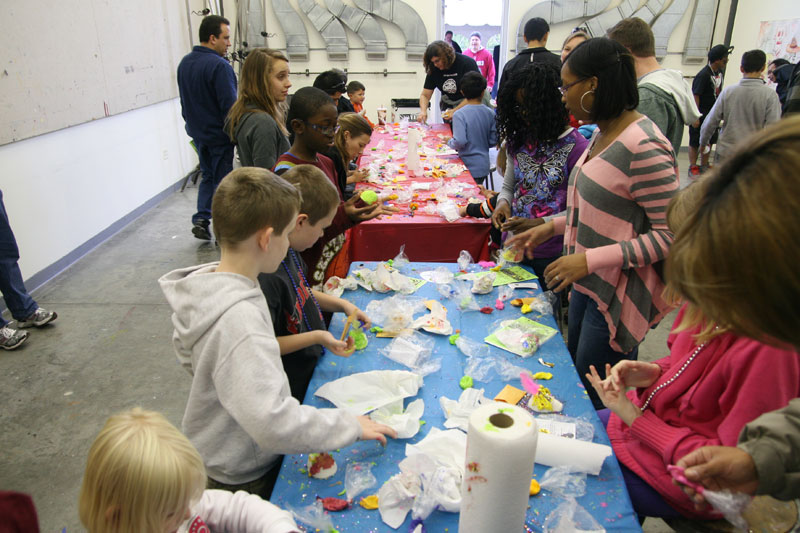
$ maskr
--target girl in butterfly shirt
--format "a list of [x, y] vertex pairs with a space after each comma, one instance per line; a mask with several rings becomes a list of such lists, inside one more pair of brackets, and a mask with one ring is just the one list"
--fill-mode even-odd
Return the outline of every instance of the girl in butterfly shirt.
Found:
[[[540, 225], [566, 209], [568, 178], [573, 167], [588, 145], [588, 141], [575, 129], [568, 125], [569, 115], [561, 100], [559, 71], [552, 66], [542, 63], [533, 63], [512, 74], [508, 81], [502, 84], [498, 95], [497, 126], [499, 136], [506, 139], [507, 163], [502, 190], [498, 197], [492, 220], [496, 228], [515, 233]], [[540, 245], [533, 252], [533, 259], [525, 259], [524, 263], [532, 267], [539, 278], [543, 291], [548, 289], [544, 279], [544, 269], [561, 255], [564, 237], [558, 234]]]

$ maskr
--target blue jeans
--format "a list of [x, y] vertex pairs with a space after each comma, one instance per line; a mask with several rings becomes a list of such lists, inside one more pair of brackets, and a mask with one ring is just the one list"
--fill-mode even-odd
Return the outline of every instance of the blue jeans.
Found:
[[[634, 472], [620, 462], [620, 466], [625, 484], [629, 494], [635, 512], [640, 516], [645, 516], [667, 518], [679, 518], [683, 516], [668, 504], [660, 494], [644, 480]], [[597, 413], [604, 426], [607, 427], [611, 411], [607, 409], [601, 409]]]
[[612, 366], [621, 360], [625, 359], [636, 360], [638, 353], [638, 347], [626, 354], [615, 351], [609, 345], [610, 335], [608, 326], [596, 303], [589, 297], [573, 289], [570, 296], [568, 322], [568, 349], [571, 355], [577, 371], [586, 389], [595, 409], [604, 409], [603, 405], [593, 388], [584, 375], [590, 372], [589, 365], [594, 365], [601, 378], [605, 376], [605, 368], [606, 362]]
[[[38, 305], [27, 292], [18, 264], [19, 252], [16, 240], [10, 225], [6, 210], [3, 201], [2, 191], [0, 191], [0, 288], [6, 305], [15, 320], [24, 320], [36, 311]], [[0, 327], [6, 326], [9, 322], [0, 316]]]
[[197, 211], [192, 218], [193, 224], [202, 220], [208, 222], [211, 218], [211, 206], [214, 193], [219, 183], [233, 169], [233, 156], [234, 148], [232, 144], [220, 146], [212, 146], [204, 145], [195, 140], [195, 145], [197, 149], [202, 179], [198, 186]]

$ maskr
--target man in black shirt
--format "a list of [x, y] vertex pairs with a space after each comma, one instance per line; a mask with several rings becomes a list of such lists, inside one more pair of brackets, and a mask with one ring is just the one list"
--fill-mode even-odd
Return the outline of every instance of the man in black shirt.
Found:
[[549, 24], [542, 18], [536, 17], [527, 21], [524, 28], [523, 35], [528, 45], [527, 49], [523, 50], [505, 64], [499, 82], [501, 86], [503, 81], [514, 72], [521, 69], [526, 65], [535, 62], [543, 62], [551, 65], [560, 71], [561, 67], [561, 61], [559, 56], [547, 50], [546, 46], [550, 30]]
[[[689, 177], [699, 176], [701, 172], [708, 168], [710, 151], [701, 155], [701, 166], [696, 165], [699, 152], [700, 129], [705, 118], [712, 109], [721, 90], [722, 76], [730, 54], [733, 50], [734, 46], [716, 45], [708, 53], [708, 64], [697, 73], [692, 84], [692, 91], [699, 110], [702, 116], [696, 124], [689, 127], [690, 138], [689, 145]], [[717, 143], [717, 133], [715, 132], [709, 141], [709, 146]]]

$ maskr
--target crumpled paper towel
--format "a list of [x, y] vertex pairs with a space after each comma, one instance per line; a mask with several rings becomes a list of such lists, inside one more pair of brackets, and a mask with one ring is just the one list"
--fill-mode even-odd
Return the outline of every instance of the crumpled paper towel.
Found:
[[416, 497], [421, 491], [421, 481], [417, 474], [401, 472], [385, 482], [378, 492], [379, 510], [383, 522], [396, 530], [404, 521], [413, 504]]
[[421, 427], [419, 423], [424, 411], [424, 400], [418, 399], [409, 403], [405, 411], [403, 408], [403, 400], [399, 400], [388, 405], [382, 407], [370, 413], [370, 418], [376, 422], [390, 426], [397, 431], [397, 438], [402, 439], [407, 439], [416, 435]]
[[468, 428], [470, 414], [482, 404], [488, 401], [483, 394], [485, 389], [468, 388], [462, 392], [457, 402], [444, 396], [440, 396], [440, 405], [445, 415], [446, 420], [444, 426], [449, 429], [459, 429], [466, 432]]
[[344, 409], [356, 415], [362, 415], [374, 410], [402, 399], [406, 397], [415, 396], [423, 383], [423, 377], [413, 372], [399, 370], [385, 370], [381, 371], [371, 371], [353, 374], [324, 384], [314, 394], [330, 401], [337, 407]]

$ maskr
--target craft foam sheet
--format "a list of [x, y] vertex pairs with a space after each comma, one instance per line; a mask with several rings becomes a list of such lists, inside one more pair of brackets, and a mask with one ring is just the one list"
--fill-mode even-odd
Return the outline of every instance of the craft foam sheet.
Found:
[[459, 533], [481, 533], [489, 531], [517, 532], [522, 531], [525, 521], [529, 495], [529, 487], [533, 472], [537, 441], [540, 436], [534, 418], [520, 407], [498, 402], [491, 402], [480, 407], [473, 412], [469, 420], [464, 478], [462, 482], [462, 498], [459, 521]]
[[356, 415], [362, 415], [379, 408], [407, 397], [415, 396], [423, 383], [423, 377], [413, 372], [398, 370], [384, 370], [356, 373], [324, 384], [314, 394], [331, 402], [338, 408], [344, 409]]

